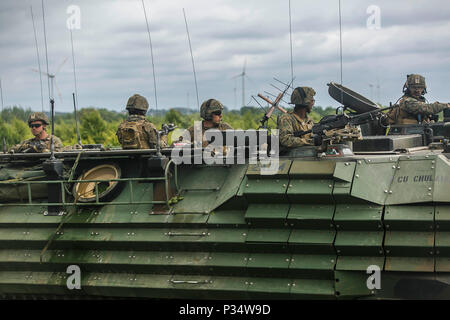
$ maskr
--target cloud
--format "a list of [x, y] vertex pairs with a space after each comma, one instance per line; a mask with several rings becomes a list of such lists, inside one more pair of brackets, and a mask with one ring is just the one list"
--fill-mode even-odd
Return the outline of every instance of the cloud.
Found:
[[[241, 78], [232, 78], [241, 73], [246, 59], [246, 102], [253, 102], [250, 96], [267, 91], [277, 93], [270, 83], [276, 84], [272, 77], [288, 82], [291, 76], [290, 57], [288, 1], [186, 0], [145, 0], [153, 46], [159, 108], [185, 107], [189, 99], [190, 108], [197, 108], [191, 61], [182, 8], [186, 12], [195, 60], [200, 99], [217, 98], [230, 108], [239, 108], [241, 99]], [[423, 73], [427, 80], [430, 96], [450, 101], [446, 87], [450, 67], [449, 42], [442, 41], [450, 36], [450, 5], [445, 0], [419, 1], [389, 1], [349, 0], [342, 3], [343, 59], [343, 84], [355, 91], [385, 104], [399, 97], [406, 73]], [[49, 67], [51, 74], [64, 59], [69, 58], [55, 78], [63, 96], [63, 104], [57, 99], [57, 108], [61, 111], [72, 111], [71, 95], [74, 89], [70, 34], [65, 24], [70, 15], [66, 12], [68, 5], [79, 5], [81, 12], [81, 29], [73, 31], [77, 79], [80, 107], [93, 106], [122, 110], [129, 96], [137, 92], [146, 96], [154, 108], [153, 73], [146, 25], [141, 0], [125, 0], [67, 1], [45, 0]], [[326, 83], [340, 80], [338, 1], [333, 0], [307, 1], [291, 1], [295, 85], [313, 86], [317, 90], [316, 103], [325, 106], [338, 104], [328, 95]], [[6, 105], [20, 105], [40, 110], [40, 92], [39, 75], [30, 69], [38, 67], [29, 5], [33, 5], [38, 36], [41, 67], [46, 70], [42, 20], [40, 1], [19, 1], [5, 0], [0, 2], [0, 70]], [[372, 31], [367, 28], [367, 9], [371, 4], [380, 7], [381, 29]], [[45, 80], [44, 93], [48, 93]]]

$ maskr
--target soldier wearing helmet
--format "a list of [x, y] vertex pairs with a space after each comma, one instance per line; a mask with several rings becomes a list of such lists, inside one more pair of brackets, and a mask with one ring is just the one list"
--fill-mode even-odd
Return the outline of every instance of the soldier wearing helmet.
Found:
[[399, 99], [399, 107], [392, 110], [388, 115], [388, 122], [391, 124], [397, 124], [401, 125], [406, 124], [416, 124], [422, 122], [429, 122], [431, 116], [442, 111], [443, 110], [450, 107], [448, 103], [441, 103], [437, 102], [431, 103], [426, 103], [426, 99], [422, 96], [427, 93], [425, 79], [423, 76], [416, 74], [407, 75], [407, 79], [403, 87], [404, 96]]
[[[218, 100], [214, 99], [208, 99], [201, 104], [200, 111], [200, 116], [204, 119], [201, 123], [201, 126], [196, 129], [201, 130], [202, 134], [202, 146], [205, 147], [209, 144], [208, 143], [205, 138], [204, 134], [206, 130], [214, 128], [223, 131], [229, 129], [233, 129], [229, 124], [222, 122], [223, 111], [224, 109], [223, 105]], [[192, 143], [194, 140], [194, 131], [195, 125], [188, 128], [188, 130]]]
[[[145, 116], [149, 106], [146, 98], [138, 94], [135, 94], [129, 98], [126, 107], [129, 114], [128, 118], [121, 123], [118, 128], [116, 134], [120, 143], [121, 143], [123, 149], [152, 149], [156, 147], [157, 141], [157, 129]], [[161, 140], [162, 147], [166, 146], [165, 140]]]
[[[51, 144], [51, 137], [46, 131], [46, 127], [49, 123], [49, 120], [46, 114], [42, 112], [34, 112], [29, 115], [28, 120], [28, 125], [34, 138], [28, 139], [16, 145], [10, 149], [10, 152], [15, 153], [33, 153], [50, 152]], [[63, 147], [61, 140], [57, 137], [53, 135], [54, 151], [60, 151]]]
[[295, 104], [294, 111], [279, 116], [277, 126], [279, 130], [280, 141], [280, 145], [285, 149], [309, 145], [314, 145], [314, 144], [311, 134], [308, 134], [301, 137], [295, 137], [293, 132], [311, 130], [314, 124], [313, 120], [309, 117], [309, 113], [311, 112], [315, 102], [314, 97], [315, 93], [316, 93], [314, 89], [309, 87], [298, 87], [293, 90], [291, 97], [291, 104]]

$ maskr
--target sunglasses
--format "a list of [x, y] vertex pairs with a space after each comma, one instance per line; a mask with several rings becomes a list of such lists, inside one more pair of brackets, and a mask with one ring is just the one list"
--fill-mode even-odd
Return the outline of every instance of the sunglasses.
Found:
[[38, 128], [42, 126], [42, 124], [30, 124], [29, 127], [32, 128]]
[[217, 112], [212, 112], [213, 115], [215, 115], [219, 116], [223, 113], [220, 111], [215, 111]]

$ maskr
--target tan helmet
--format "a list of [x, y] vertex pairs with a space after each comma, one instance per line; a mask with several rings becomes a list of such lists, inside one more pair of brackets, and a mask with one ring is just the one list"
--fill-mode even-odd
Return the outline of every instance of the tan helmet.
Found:
[[314, 89], [310, 87], [298, 87], [293, 90], [293, 91], [291, 95], [291, 103], [289, 104], [302, 105], [308, 105], [312, 100], [313, 102], [313, 98], [316, 93]]
[[138, 110], [147, 111], [149, 107], [149, 106], [148, 102], [146, 98], [138, 94], [135, 94], [129, 98], [127, 104], [126, 109], [129, 110]]
[[28, 125], [35, 121], [41, 121], [45, 124], [47, 125], [49, 124], [49, 120], [46, 114], [42, 112], [34, 112], [30, 114], [28, 118]]
[[407, 75], [407, 79], [405, 83], [403, 88], [403, 92], [405, 92], [408, 90], [406, 89], [415, 88], [424, 88], [424, 93], [428, 92], [426, 90], [427, 87], [426, 86], [425, 78], [422, 76], [418, 74], [409, 74], [411, 75]]
[[210, 99], [203, 102], [200, 108], [200, 117], [206, 120], [211, 120], [212, 118], [212, 113], [220, 111], [222, 112], [224, 108], [222, 104], [217, 100], [213, 99]]

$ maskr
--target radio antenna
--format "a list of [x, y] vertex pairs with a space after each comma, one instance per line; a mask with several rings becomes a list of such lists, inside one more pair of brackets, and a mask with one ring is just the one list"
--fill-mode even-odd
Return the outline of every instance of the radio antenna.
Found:
[[152, 65], [153, 72], [154, 88], [155, 101], [156, 111], [158, 110], [157, 94], [156, 81], [155, 71], [154, 60], [153, 52], [151, 35], [148, 22], [147, 15], [145, 7], [144, 0], [142, 0], [142, 4], [144, 12], [149, 40], [150, 49]]
[[293, 52], [292, 35], [292, 31], [291, 14], [291, 1], [289, 0], [289, 23], [290, 41], [290, 55], [291, 73], [291, 80], [293, 81], [294, 78], [293, 73]]
[[183, 12], [186, 28], [186, 29], [188, 40], [190, 51], [192, 63], [194, 78], [196, 91], [197, 101], [198, 108], [200, 108], [199, 98], [197, 82], [195, 67], [194, 60], [191, 43], [189, 32], [188, 25], [185, 12], [185, 10], [183, 7]]
[[343, 88], [342, 90], [343, 82], [343, 63], [342, 44], [342, 28], [341, 9], [341, 0], [339, 0], [339, 30], [340, 48], [340, 75], [341, 93], [341, 104], [343, 104]]
[[34, 33], [36, 50], [37, 56], [38, 66], [40, 81], [41, 100], [41, 104], [42, 112], [44, 112], [43, 92], [42, 74], [40, 60], [39, 52], [38, 48], [37, 35], [35, 26], [34, 17], [32, 6], [30, 6], [31, 11], [31, 15]]
[[[50, 153], [51, 151], [50, 159], [51, 161], [55, 160], [54, 151], [54, 138], [53, 140], [54, 132], [54, 101], [53, 97], [50, 93], [50, 76], [49, 76], [48, 77], [48, 87], [50, 104], [51, 120], [52, 128], [52, 132], [50, 140]], [[42, 12], [44, 31], [45, 50], [46, 62], [47, 74], [49, 75], [49, 71], [48, 64], [48, 56], [47, 41], [46, 36], [45, 19], [44, 0], [41, 1], [42, 5]]]
[[[49, 76], [48, 57], [48, 52], [47, 45], [46, 32], [45, 21], [45, 17], [44, 0], [41, 0], [42, 8], [43, 27], [44, 33], [45, 51], [46, 65], [47, 73]], [[48, 87], [48, 91], [50, 103], [52, 99], [53, 101], [53, 97], [50, 90], [50, 76], [47, 77]]]
[[[76, 74], [75, 61], [74, 52], [73, 37], [72, 32], [72, 28], [69, 29], [70, 33], [71, 44], [72, 54], [73, 69], [74, 85], [74, 89], [75, 93], [73, 94], [74, 106], [76, 105], [74, 104], [78, 104], [78, 96], [77, 87]], [[75, 116], [76, 118], [76, 113]]]
[[74, 112], [76, 127], [77, 140], [79, 145], [82, 146], [80, 133], [79, 130], [78, 122], [77, 109], [75, 101], [75, 93], [72, 93], [73, 99], [74, 108]]

